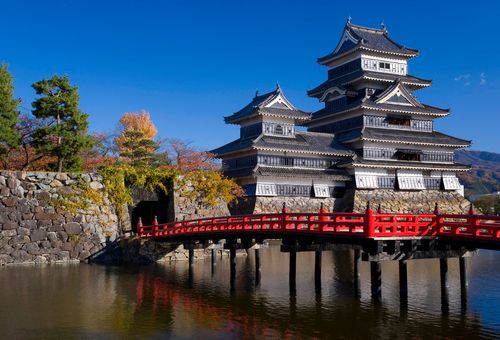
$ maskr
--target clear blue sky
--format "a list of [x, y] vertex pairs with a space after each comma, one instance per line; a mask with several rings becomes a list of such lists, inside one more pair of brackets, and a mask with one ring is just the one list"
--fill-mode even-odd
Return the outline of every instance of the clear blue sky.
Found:
[[91, 131], [108, 131], [114, 129], [123, 112], [149, 110], [162, 138], [180, 138], [192, 141], [198, 148], [209, 149], [226, 143], [238, 136], [238, 127], [225, 125], [222, 116], [230, 114], [247, 104], [258, 88], [261, 92], [272, 90], [278, 80], [291, 102], [304, 110], [312, 111], [321, 107], [316, 99], [307, 97], [305, 91], [326, 80], [327, 70], [316, 63], [316, 58], [325, 55], [335, 48], [349, 14], [354, 24], [377, 27], [384, 21], [393, 39], [407, 46], [420, 49], [421, 55], [410, 62], [410, 74], [433, 80], [433, 87], [415, 92], [417, 97], [427, 104], [451, 108], [451, 116], [437, 121], [437, 128], [446, 133], [473, 140], [473, 149], [499, 152], [500, 44], [500, 2], [476, 2], [470, 6], [458, 1], [365, 1], [198, 1], [49, 1], [28, 1], [2, 0], [0, 19], [0, 61], [8, 63], [15, 78], [16, 95], [22, 98], [24, 110], [29, 112], [34, 93], [30, 86], [33, 82], [56, 74], [67, 74], [80, 89], [82, 110], [90, 114]]

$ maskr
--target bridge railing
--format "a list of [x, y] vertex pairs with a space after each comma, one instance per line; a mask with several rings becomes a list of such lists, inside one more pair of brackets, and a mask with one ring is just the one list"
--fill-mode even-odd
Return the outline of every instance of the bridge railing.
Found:
[[437, 211], [433, 214], [398, 214], [378, 212], [374, 212], [368, 207], [365, 213], [353, 213], [327, 212], [322, 208], [319, 213], [298, 213], [288, 212], [285, 207], [281, 213], [260, 214], [216, 217], [172, 222], [163, 224], [157, 224], [156, 219], [152, 226], [143, 226], [140, 221], [137, 230], [140, 238], [161, 238], [196, 234], [247, 233], [273, 234], [277, 236], [281, 234], [320, 234], [340, 236], [376, 238], [382, 237], [391, 238], [432, 236], [453, 237], [500, 241], [500, 216], [478, 215], [471, 211], [466, 215], [452, 214], [441, 214]]

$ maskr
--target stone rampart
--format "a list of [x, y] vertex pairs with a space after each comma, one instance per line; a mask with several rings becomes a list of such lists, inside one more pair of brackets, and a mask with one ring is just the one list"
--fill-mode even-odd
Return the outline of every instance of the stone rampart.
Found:
[[[115, 208], [103, 192], [102, 178], [96, 174], [54, 173], [46, 172], [18, 172], [0, 171], [0, 264], [21, 263], [45, 263], [78, 261], [85, 260], [105, 247], [106, 243], [112, 242], [122, 234]], [[77, 187], [89, 188], [97, 195], [97, 202], [79, 197]], [[73, 209], [64, 204], [64, 200], [71, 200]]]

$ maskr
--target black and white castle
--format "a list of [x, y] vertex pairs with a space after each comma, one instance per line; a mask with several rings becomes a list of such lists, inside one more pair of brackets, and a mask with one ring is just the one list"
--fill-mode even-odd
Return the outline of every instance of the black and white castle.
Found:
[[[223, 172], [236, 180], [246, 190], [247, 200], [240, 212], [274, 211], [283, 202], [291, 202], [291, 208], [303, 210], [321, 202], [334, 205], [335, 210], [360, 210], [365, 201], [372, 199], [374, 204], [381, 203], [393, 210], [428, 210], [438, 201], [450, 205], [449, 211], [461, 210], [466, 202], [463, 198], [463, 188], [455, 174], [460, 171], [467, 171], [470, 167], [453, 162], [455, 149], [471, 146], [469, 141], [447, 135], [434, 130], [434, 119], [447, 116], [450, 111], [422, 103], [413, 95], [414, 91], [430, 86], [432, 82], [409, 74], [408, 61], [419, 54], [418, 50], [406, 47], [392, 40], [386, 28], [375, 29], [354, 25], [348, 20], [338, 44], [333, 52], [318, 59], [318, 64], [328, 67], [328, 80], [306, 93], [324, 103], [324, 108], [311, 114], [296, 108], [285, 96], [279, 84], [273, 92], [255, 96], [251, 102], [239, 111], [225, 118], [226, 123], [240, 125], [240, 138], [212, 151], [215, 155], [223, 160]], [[408, 207], [390, 206], [391, 201], [407, 201]], [[306, 127], [308, 132], [296, 130], [297, 125]]]

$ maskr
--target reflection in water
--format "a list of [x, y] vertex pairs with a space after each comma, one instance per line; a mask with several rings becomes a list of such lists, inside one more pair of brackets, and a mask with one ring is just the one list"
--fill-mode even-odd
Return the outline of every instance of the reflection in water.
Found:
[[374, 304], [370, 298], [369, 263], [361, 263], [357, 291], [352, 252], [322, 252], [321, 290], [316, 288], [314, 271], [315, 253], [297, 253], [297, 280], [295, 293], [288, 290], [288, 254], [280, 252], [278, 246], [260, 250], [262, 270], [260, 285], [256, 281], [256, 265], [253, 251], [246, 257], [238, 257], [233, 291], [231, 291], [229, 258], [220, 259], [215, 267], [209, 259], [195, 263], [192, 268], [185, 262], [139, 267], [107, 267], [84, 265], [0, 268], [0, 327], [4, 338], [44, 338], [120, 338], [124, 336], [143, 337], [201, 338], [206, 337], [231, 338], [301, 338], [305, 337], [408, 338], [457, 338], [498, 337], [500, 333], [500, 312], [497, 307], [500, 300], [500, 287], [496, 284], [500, 278], [500, 253], [484, 252], [471, 260], [466, 310], [461, 295], [458, 260], [449, 259], [448, 295], [446, 313], [442, 312], [439, 260], [408, 261], [408, 297], [402, 304], [399, 297], [398, 262], [389, 262], [382, 264], [382, 303]]

